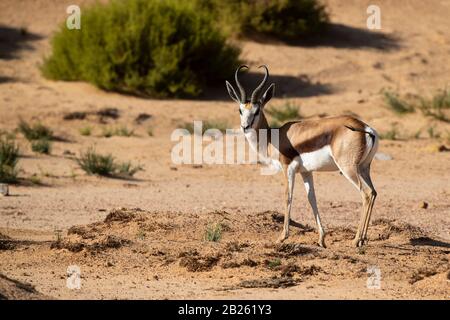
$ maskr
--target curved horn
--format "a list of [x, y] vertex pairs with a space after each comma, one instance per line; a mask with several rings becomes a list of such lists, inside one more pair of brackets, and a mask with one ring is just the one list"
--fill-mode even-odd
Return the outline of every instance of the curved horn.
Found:
[[265, 70], [265, 75], [262, 81], [258, 87], [254, 90], [251, 97], [251, 101], [252, 103], [256, 103], [258, 98], [258, 96], [261, 91], [265, 85], [268, 79], [269, 75], [269, 71], [267, 66], [266, 65], [262, 65], [258, 67], [260, 68], [264, 68]]
[[235, 78], [236, 84], [240, 92], [240, 94], [241, 102], [244, 103], [246, 102], [246, 94], [245, 90], [239, 81], [238, 76], [238, 72], [239, 74], [240, 70], [244, 68], [249, 69], [249, 67], [245, 65], [241, 65], [236, 71], [235, 74]]

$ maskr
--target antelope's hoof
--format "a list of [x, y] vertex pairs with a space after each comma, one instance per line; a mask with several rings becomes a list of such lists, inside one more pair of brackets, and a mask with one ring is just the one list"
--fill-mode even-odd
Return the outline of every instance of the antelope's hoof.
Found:
[[319, 246], [323, 248], [327, 248], [327, 247], [324, 240], [319, 240], [318, 243]]
[[359, 239], [354, 239], [353, 241], [353, 245], [356, 247], [360, 247], [364, 246], [367, 242], [367, 239], [361, 239], [357, 238]]
[[280, 244], [284, 242], [287, 238], [287, 237], [286, 235], [282, 235], [278, 237], [276, 241], [277, 244]]

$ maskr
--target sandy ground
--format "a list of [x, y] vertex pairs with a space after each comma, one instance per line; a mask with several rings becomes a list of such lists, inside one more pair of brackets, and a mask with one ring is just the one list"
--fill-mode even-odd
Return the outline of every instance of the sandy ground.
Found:
[[[194, 120], [222, 120], [237, 128], [239, 119], [235, 104], [228, 100], [225, 89], [209, 93], [201, 100], [151, 100], [103, 92], [88, 84], [53, 82], [40, 77], [39, 65], [50, 49], [50, 38], [58, 23], [65, 18], [65, 8], [74, 1], [41, 0], [35, 1], [2, 0], [0, 5], [0, 129], [10, 131], [16, 128], [19, 120], [40, 121], [51, 127], [63, 141], [54, 142], [51, 156], [33, 154], [26, 139], [17, 134], [23, 156], [19, 162], [23, 180], [39, 179], [40, 184], [22, 183], [11, 187], [11, 197], [0, 197], [0, 273], [11, 279], [32, 284], [42, 294], [56, 298], [200, 298], [337, 299], [449, 298], [450, 196], [450, 152], [438, 152], [438, 147], [449, 143], [450, 125], [415, 114], [398, 117], [383, 106], [381, 89], [391, 88], [403, 94], [431, 95], [438, 89], [448, 87], [450, 70], [450, 3], [445, 1], [378, 1], [382, 11], [382, 31], [378, 34], [365, 29], [367, 1], [327, 1], [333, 26], [332, 35], [308, 45], [288, 45], [272, 41], [242, 41], [242, 58], [253, 66], [265, 63], [269, 66], [278, 90], [273, 107], [288, 101], [301, 105], [302, 116], [335, 115], [352, 111], [383, 134], [395, 124], [404, 139], [397, 141], [382, 140], [379, 151], [391, 155], [394, 159], [387, 161], [374, 160], [371, 173], [378, 193], [369, 234], [370, 242], [364, 251], [351, 247], [351, 237], [360, 216], [360, 194], [338, 173], [320, 173], [315, 176], [319, 210], [329, 235], [327, 250], [315, 247], [316, 236], [312, 216], [301, 184], [297, 185], [292, 218], [302, 226], [292, 226], [292, 236], [284, 247], [275, 245], [283, 204], [282, 176], [260, 176], [258, 166], [232, 165], [174, 166], [171, 161], [171, 132], [182, 123]], [[93, 145], [101, 152], [110, 152], [122, 160], [131, 160], [146, 167], [131, 181], [86, 176], [73, 159], [79, 152]], [[83, 120], [63, 121], [64, 114], [75, 111], [95, 112], [106, 107], [118, 108], [120, 117], [102, 122], [94, 114]], [[82, 290], [69, 290], [66, 286], [66, 267], [76, 264], [82, 271]], [[203, 240], [207, 224], [225, 222], [222, 240], [216, 244]], [[133, 137], [101, 137], [103, 128], [122, 126], [135, 130]], [[374, 265], [381, 270], [381, 289], [367, 289], [367, 268]], [[115, 208], [124, 208], [126, 218], [102, 222]], [[152, 118], [139, 125], [133, 120], [141, 113], [151, 114]], [[91, 137], [80, 136], [79, 129], [88, 125], [94, 129]], [[426, 131], [431, 127], [442, 135], [440, 139], [430, 139]], [[10, 288], [11, 283], [1, 277], [0, 288]], [[146, 135], [149, 127], [153, 129], [153, 137]], [[21, 35], [20, 28], [26, 28], [28, 35]], [[412, 138], [421, 129], [420, 139]], [[428, 203], [428, 209], [421, 208], [424, 201]]]

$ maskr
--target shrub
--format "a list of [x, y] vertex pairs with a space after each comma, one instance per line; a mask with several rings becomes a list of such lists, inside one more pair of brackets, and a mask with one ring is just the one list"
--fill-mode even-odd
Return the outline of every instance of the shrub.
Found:
[[6, 138], [0, 136], [0, 182], [7, 183], [15, 182], [17, 179], [17, 171], [16, 167], [18, 162], [19, 154], [19, 148], [13, 140]]
[[386, 105], [386, 106], [394, 112], [401, 115], [403, 114], [410, 113], [414, 112], [415, 110], [413, 106], [404, 100], [399, 97], [398, 94], [386, 91], [385, 93], [384, 91], [384, 97]]
[[45, 139], [38, 139], [40, 140], [35, 140], [31, 142], [31, 147], [33, 152], [41, 153], [46, 154], [50, 154], [51, 150], [51, 144], [49, 140]]
[[87, 126], [80, 128], [79, 131], [82, 136], [90, 136], [92, 132], [92, 128], [90, 126]]
[[205, 233], [205, 237], [204, 237], [206, 241], [219, 242], [222, 236], [222, 227], [221, 223], [214, 223], [209, 225], [208, 225]]
[[82, 152], [79, 159], [76, 160], [80, 166], [86, 173], [90, 174], [94, 174], [104, 176], [116, 176], [131, 177], [139, 171], [143, 170], [142, 166], [138, 165], [132, 165], [131, 162], [118, 163], [114, 157], [111, 154], [103, 155], [97, 153], [94, 148], [90, 147], [86, 152]]
[[50, 140], [53, 138], [53, 133], [51, 129], [38, 122], [32, 125], [29, 124], [23, 120], [21, 120], [18, 127], [19, 131], [23, 134], [28, 141], [39, 140], [43, 139]]
[[328, 16], [326, 12], [325, 7], [316, 0], [231, 0], [227, 1], [219, 0], [197, 0], [197, 3], [202, 7], [215, 12], [219, 19], [220, 25], [229, 33], [240, 35], [247, 35], [253, 33], [259, 33], [266, 34], [287, 40], [298, 39], [299, 37], [316, 34], [323, 30], [328, 21]]
[[[216, 129], [223, 133], [225, 133], [227, 129], [229, 126], [227, 122], [226, 121], [218, 120], [204, 120], [206, 121], [202, 121], [202, 134], [204, 134], [207, 130], [212, 129]], [[181, 125], [181, 128], [188, 130], [191, 134], [194, 134], [194, 123], [192, 122], [186, 122]]]
[[430, 99], [421, 98], [419, 107], [422, 112], [425, 116], [428, 116], [440, 121], [446, 122], [450, 122], [450, 118], [448, 114], [446, 114], [450, 109], [450, 91], [446, 90], [441, 90]]
[[81, 80], [90, 82], [103, 89], [156, 97], [176, 97], [185, 96], [194, 97], [200, 94], [207, 84], [219, 83], [232, 76], [238, 61], [239, 52], [237, 48], [226, 43], [226, 37], [215, 24], [216, 17], [208, 10], [199, 10], [192, 1], [174, 0], [113, 0], [107, 4], [99, 4], [83, 9], [83, 21], [81, 30], [70, 30], [63, 24], [52, 40], [52, 55], [44, 60], [42, 71], [47, 78], [59, 80]]
[[271, 127], [279, 127], [284, 123], [290, 120], [297, 120], [301, 118], [299, 107], [294, 104], [290, 102], [289, 102], [280, 107], [268, 109], [266, 111], [268, 115], [272, 118]]

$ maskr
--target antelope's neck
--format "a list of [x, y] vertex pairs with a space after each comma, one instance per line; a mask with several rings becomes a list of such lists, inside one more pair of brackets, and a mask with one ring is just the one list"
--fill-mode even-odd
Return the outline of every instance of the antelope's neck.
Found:
[[271, 141], [270, 127], [265, 116], [263, 112], [261, 112], [261, 118], [259, 122], [257, 127], [253, 130], [251, 130], [245, 134], [247, 140], [252, 149], [258, 153], [262, 150], [267, 150], [268, 146]]

